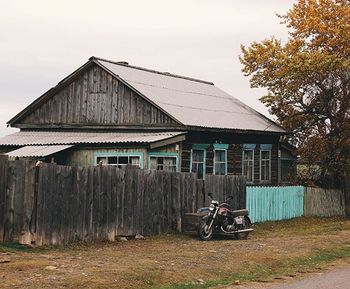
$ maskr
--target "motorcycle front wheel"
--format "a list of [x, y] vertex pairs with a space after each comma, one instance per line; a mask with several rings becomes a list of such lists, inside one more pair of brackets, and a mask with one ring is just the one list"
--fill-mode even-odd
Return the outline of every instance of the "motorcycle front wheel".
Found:
[[213, 225], [210, 229], [209, 227], [208, 217], [204, 217], [201, 221], [198, 227], [198, 234], [199, 238], [203, 241], [208, 241], [212, 238], [214, 229], [214, 227]]
[[[247, 229], [251, 228], [252, 225], [251, 222], [250, 218], [247, 216], [245, 216], [243, 220], [242, 228], [240, 229]], [[241, 233], [236, 233], [235, 236], [236, 239], [246, 240], [247, 239], [250, 232], [243, 232]]]

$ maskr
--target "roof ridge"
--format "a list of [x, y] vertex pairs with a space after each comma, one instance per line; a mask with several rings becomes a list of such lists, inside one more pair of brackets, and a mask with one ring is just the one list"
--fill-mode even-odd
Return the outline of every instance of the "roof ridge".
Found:
[[214, 83], [209, 81], [202, 80], [190, 77], [183, 76], [167, 72], [162, 72], [155, 70], [150, 69], [142, 67], [130, 65], [126, 62], [122, 61], [119, 62], [106, 59], [98, 57], [93, 56], [88, 59], [90, 60], [94, 60], [108, 62], [117, 65], [128, 67], [134, 69], [142, 70], [147, 72], [164, 75], [164, 76], [168, 76], [178, 78], [187, 80], [192, 81], [198, 82], [210, 85], [214, 85]]

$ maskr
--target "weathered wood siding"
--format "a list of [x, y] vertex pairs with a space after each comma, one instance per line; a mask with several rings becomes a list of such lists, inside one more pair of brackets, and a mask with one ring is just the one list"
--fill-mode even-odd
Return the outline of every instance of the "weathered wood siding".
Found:
[[176, 150], [176, 144], [180, 148], [182, 144], [178, 143], [150, 150], [146, 147], [138, 146], [133, 147], [129, 146], [121, 147], [123, 146], [93, 147], [78, 147], [69, 151], [69, 153], [63, 152], [57, 157], [62, 159], [62, 164], [70, 166], [86, 166], [95, 165], [94, 155], [97, 153], [128, 153], [136, 152], [143, 153], [144, 159], [144, 168], [147, 169], [148, 167], [148, 153], [156, 152], [159, 153], [175, 153], [179, 154], [179, 163], [180, 161], [180, 155], [179, 150]]
[[318, 188], [306, 187], [304, 193], [304, 216], [319, 216], [323, 217], [340, 216], [345, 216], [345, 198], [344, 191], [336, 189], [328, 189]]
[[98, 125], [104, 126], [109, 125], [145, 125], [149, 124], [156, 125], [167, 125], [176, 124], [173, 120], [157, 108], [149, 103], [111, 75], [99, 67], [95, 66], [83, 73], [68, 85], [60, 90], [30, 114], [14, 125], [22, 124], [31, 125], [29, 124], [41, 125], [41, 129], [48, 125], [75, 125], [79, 124]]
[[[187, 141], [183, 143], [182, 148], [181, 156], [182, 160], [181, 165], [181, 172], [190, 172], [191, 156], [191, 151], [193, 144], [210, 144], [206, 150], [206, 174], [213, 174], [214, 158], [213, 145], [210, 143], [211, 139], [206, 140], [204, 135], [203, 138], [197, 142], [191, 143]], [[228, 143], [227, 156], [227, 175], [242, 175], [242, 165], [243, 147], [242, 143]], [[262, 183], [265, 185], [278, 184], [278, 144], [269, 142], [272, 144], [271, 155], [271, 181]], [[254, 152], [254, 185], [260, 185], [260, 144], [256, 142], [256, 146]], [[260, 141], [258, 136], [255, 141]], [[250, 138], [251, 143], [255, 143], [251, 140]], [[227, 142], [221, 141], [225, 144]], [[238, 141], [239, 139], [235, 140]]]
[[146, 148], [136, 147], [132, 148], [128, 147], [124, 148], [120, 147], [113, 148], [113, 147], [98, 148], [94, 147], [82, 147], [84, 148], [79, 148], [75, 150], [72, 150], [68, 155], [67, 153], [67, 158], [65, 162], [63, 163], [69, 166], [87, 166], [96, 165], [95, 162], [94, 157], [95, 153], [112, 153], [110, 154], [116, 153], [135, 152], [139, 152], [144, 154], [145, 162], [146, 160], [147, 150]]
[[7, 161], [7, 157], [0, 156], [0, 240], [6, 241], [17, 241], [23, 243], [30, 243], [31, 237], [31, 232], [35, 226], [35, 217], [33, 213], [35, 205], [35, 176], [36, 172], [35, 167], [32, 162], [24, 160], [22, 161], [11, 162]]

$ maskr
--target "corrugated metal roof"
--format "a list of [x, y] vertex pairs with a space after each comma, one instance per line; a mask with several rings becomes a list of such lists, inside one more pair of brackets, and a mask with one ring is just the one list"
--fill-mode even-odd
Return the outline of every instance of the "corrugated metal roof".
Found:
[[111, 72], [119, 77], [176, 119], [185, 125], [192, 126], [246, 130], [264, 131], [273, 132], [285, 132], [283, 128], [256, 111], [230, 95], [218, 88], [212, 83], [165, 73], [161, 73], [127, 65], [118, 63], [110, 62], [106, 60], [95, 58], [98, 63]]
[[59, 145], [82, 144], [114, 143], [150, 143], [174, 137], [185, 133], [187, 132], [136, 132], [75, 132], [41, 131], [21, 131], [10, 135], [0, 138], [0, 145], [15, 146], [40, 145]]
[[52, 145], [48, 146], [26, 146], [10, 152], [6, 154], [11, 157], [42, 157], [51, 155], [60, 151], [61, 151], [65, 150], [74, 146], [71, 145]]

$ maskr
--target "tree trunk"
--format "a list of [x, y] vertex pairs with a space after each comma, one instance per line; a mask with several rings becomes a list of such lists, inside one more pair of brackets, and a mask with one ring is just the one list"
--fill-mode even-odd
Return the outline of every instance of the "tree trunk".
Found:
[[345, 203], [345, 213], [347, 217], [350, 217], [350, 175], [346, 175], [345, 178], [344, 185]]

